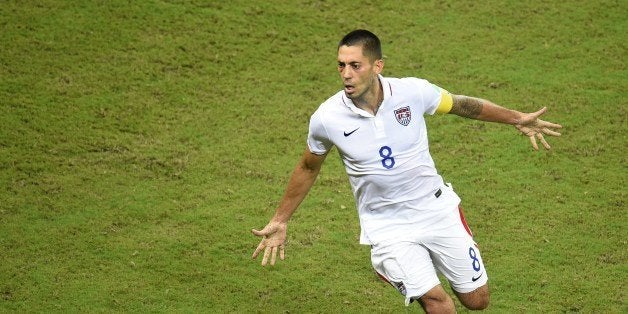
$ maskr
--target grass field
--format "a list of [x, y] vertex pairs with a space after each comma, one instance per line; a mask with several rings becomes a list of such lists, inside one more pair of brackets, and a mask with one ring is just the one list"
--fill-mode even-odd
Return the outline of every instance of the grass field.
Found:
[[481, 97], [527, 112], [548, 105], [547, 120], [564, 124], [563, 137], [549, 139], [554, 151], [533, 152], [527, 139], [510, 127], [445, 116], [429, 118], [431, 152], [442, 175], [457, 188], [489, 271], [492, 294], [491, 313], [625, 313], [628, 270], [626, 195], [626, 120], [628, 1], [367, 1], [350, 3], [345, 1], [8, 1], [0, 2], [0, 312], [164, 312], [311, 313], [420, 312], [419, 306], [404, 308], [402, 297], [372, 274], [368, 247], [358, 245], [359, 225], [347, 178], [336, 152], [331, 153], [314, 188], [290, 223], [287, 259], [270, 269], [249, 258], [258, 242], [249, 229], [263, 227], [272, 215], [295, 163], [304, 148], [309, 116], [319, 104], [342, 87], [335, 69], [336, 42], [354, 28], [369, 28], [381, 37], [386, 61], [385, 76], [421, 76], [455, 93]]

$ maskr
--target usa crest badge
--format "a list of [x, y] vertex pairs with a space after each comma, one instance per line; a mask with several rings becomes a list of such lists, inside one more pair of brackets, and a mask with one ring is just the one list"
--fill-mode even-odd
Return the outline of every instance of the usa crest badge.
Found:
[[407, 106], [394, 110], [394, 112], [396, 119], [401, 125], [406, 126], [410, 123], [411, 119], [411, 111], [409, 107], [410, 106]]

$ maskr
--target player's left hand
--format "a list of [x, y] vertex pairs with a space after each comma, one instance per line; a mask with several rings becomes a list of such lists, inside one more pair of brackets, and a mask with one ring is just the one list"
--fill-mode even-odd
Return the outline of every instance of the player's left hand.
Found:
[[562, 128], [561, 125], [545, 121], [537, 118], [546, 112], [547, 108], [544, 107], [537, 112], [524, 114], [520, 120], [515, 126], [521, 133], [529, 137], [532, 145], [535, 150], [538, 150], [537, 139], [541, 142], [545, 149], [551, 149], [550, 145], [548, 144], [543, 135], [560, 136], [561, 134], [553, 130]]

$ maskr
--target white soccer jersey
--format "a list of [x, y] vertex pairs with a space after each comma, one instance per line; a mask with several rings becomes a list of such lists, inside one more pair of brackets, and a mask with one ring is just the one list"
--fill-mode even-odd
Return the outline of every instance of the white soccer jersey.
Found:
[[425, 80], [414, 78], [386, 78], [379, 76], [385, 97], [375, 116], [356, 107], [342, 90], [323, 103], [311, 117], [307, 144], [312, 153], [323, 154], [336, 146], [346, 168], [357, 205], [361, 228], [360, 244], [375, 244], [394, 239], [400, 240], [411, 231], [415, 233], [434, 229], [446, 214], [446, 210], [456, 208], [460, 200], [453, 190], [445, 186], [441, 177], [437, 172], [428, 148], [427, 132], [423, 114], [433, 115], [447, 92]]

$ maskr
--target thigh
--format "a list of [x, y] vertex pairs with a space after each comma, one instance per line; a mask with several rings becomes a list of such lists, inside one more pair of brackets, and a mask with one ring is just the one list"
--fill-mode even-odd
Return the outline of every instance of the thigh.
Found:
[[402, 293], [406, 298], [406, 303], [415, 298], [420, 297], [440, 283], [429, 253], [425, 247], [419, 244], [411, 242], [401, 242], [390, 245], [383, 246], [379, 245], [372, 248], [371, 255], [372, 264], [377, 273]]
[[447, 278], [451, 285], [453, 290], [460, 293], [466, 293], [471, 292], [483, 286], [487, 283], [488, 278], [479, 249], [465, 224], [462, 223], [453, 225], [447, 229], [443, 230], [430, 241], [425, 243], [426, 247], [430, 250], [431, 257], [437, 269]]

